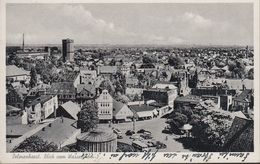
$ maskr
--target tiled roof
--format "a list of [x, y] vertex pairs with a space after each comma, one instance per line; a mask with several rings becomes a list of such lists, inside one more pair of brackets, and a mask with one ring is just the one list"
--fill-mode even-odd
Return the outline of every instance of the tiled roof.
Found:
[[199, 104], [200, 98], [199, 96], [191, 95], [187, 95], [182, 97], [178, 97], [174, 100], [176, 101], [187, 102], [198, 102]]
[[67, 102], [61, 105], [62, 108], [76, 120], [78, 120], [78, 119], [77, 115], [80, 110], [81, 110], [79, 106], [76, 104], [70, 101]]
[[32, 101], [30, 105], [35, 105], [39, 103], [44, 103], [52, 98], [52, 96], [50, 95], [40, 95], [42, 96], [38, 97]]
[[54, 94], [75, 94], [76, 92], [76, 90], [72, 82], [58, 82], [56, 83], [52, 83], [50, 90], [49, 88], [48, 91], [49, 93]]
[[88, 84], [78, 84], [77, 87], [77, 93], [79, 93], [84, 89], [92, 93], [95, 93], [96, 90], [94, 85]]
[[[35, 134], [34, 135], [34, 136], [38, 136], [44, 140], [50, 142], [52, 142], [58, 146], [70, 138], [78, 129], [76, 127], [76, 122], [75, 120], [64, 117], [61, 119], [62, 118], [57, 118], [56, 120], [51, 123], [51, 127], [47, 126], [46, 126], [44, 131], [41, 130]], [[62, 120], [63, 118], [63, 122]]]
[[248, 89], [247, 89], [245, 90], [241, 93], [241, 94], [234, 98], [234, 100], [242, 102], [250, 102], [250, 98], [248, 98], [248, 96], [251, 97], [248, 95], [252, 94], [252, 91]]
[[110, 73], [111, 74], [116, 72], [117, 70], [117, 66], [101, 66], [100, 69], [100, 73]]
[[28, 75], [29, 77], [30, 73], [29, 71], [26, 71], [22, 69], [17, 67], [18, 66], [13, 65], [10, 65], [6, 66], [6, 76], [8, 77], [15, 76], [24, 75]]
[[141, 105], [132, 105], [128, 107], [136, 112], [151, 111], [152, 111], [157, 107], [152, 106], [148, 106], [148, 105], [143, 104]]
[[125, 105], [121, 102], [114, 100], [113, 101], [113, 105], [114, 113], [112, 114], [116, 115], [123, 107]]
[[7, 125], [6, 128], [6, 135], [21, 135], [21, 136], [27, 132], [28, 132], [34, 129], [41, 124], [31, 124], [27, 125], [23, 124], [10, 124], [12, 125]]
[[172, 84], [158, 83], [151, 88], [167, 89], [167, 88], [170, 89], [177, 89], [177, 87], [173, 84]]

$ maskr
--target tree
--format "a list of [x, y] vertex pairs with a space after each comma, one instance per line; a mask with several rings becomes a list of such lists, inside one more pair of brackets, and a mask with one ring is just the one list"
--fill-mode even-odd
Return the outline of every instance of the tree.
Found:
[[170, 56], [168, 60], [169, 65], [172, 66], [177, 69], [184, 65], [185, 64], [184, 60], [180, 57], [176, 56]]
[[194, 115], [191, 116], [192, 120], [189, 123], [193, 125], [192, 134], [200, 143], [201, 147], [204, 147], [208, 149], [207, 151], [217, 151], [221, 150], [224, 144], [224, 141], [225, 137], [229, 131], [230, 126], [231, 128], [232, 121], [231, 117], [229, 115], [215, 111], [204, 109], [193, 109]]
[[149, 64], [157, 62], [155, 60], [155, 59], [147, 56], [144, 56], [142, 60], [144, 62], [142, 63]]
[[247, 75], [249, 79], [254, 79], [254, 69], [252, 68], [248, 71], [248, 75]]
[[190, 81], [189, 79], [189, 87], [192, 88], [196, 88], [197, 87], [198, 77], [198, 73], [196, 69], [195, 73], [191, 79]]
[[52, 152], [57, 151], [58, 147], [57, 145], [53, 143], [49, 143], [46, 141], [37, 136], [31, 136], [22, 142], [14, 151], [15, 152]]
[[111, 66], [115, 66], [116, 61], [115, 60], [114, 58], [110, 61], [109, 65]]
[[96, 127], [99, 121], [98, 116], [98, 111], [97, 106], [94, 101], [88, 100], [83, 106], [81, 110], [77, 115], [78, 116], [77, 127], [81, 128], [82, 133], [83, 132], [87, 132], [87, 131]]
[[100, 86], [99, 86], [101, 90], [106, 90], [104, 89], [108, 90], [109, 93], [112, 97], [115, 93], [115, 89], [110, 80], [105, 80], [101, 82]]
[[31, 75], [30, 84], [31, 89], [32, 88], [36, 86], [37, 84], [37, 76], [35, 67], [33, 67], [31, 68], [30, 77]]
[[179, 128], [181, 127], [188, 122], [188, 120], [187, 116], [183, 114], [178, 112], [173, 112], [175, 113], [170, 114], [169, 119], [169, 124], [173, 132], [173, 133], [180, 134], [180, 132]]

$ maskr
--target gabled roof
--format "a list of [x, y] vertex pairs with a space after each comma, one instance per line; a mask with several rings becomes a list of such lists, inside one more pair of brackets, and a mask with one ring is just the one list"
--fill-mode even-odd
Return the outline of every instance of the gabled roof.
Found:
[[136, 112], [152, 111], [157, 108], [153, 106], [149, 106], [145, 104], [141, 104], [143, 105], [133, 105], [129, 106], [130, 108], [131, 109], [135, 111]]
[[138, 79], [134, 77], [127, 77], [126, 80], [126, 84], [130, 84], [133, 85], [138, 83]]
[[253, 120], [246, 119], [238, 117], [235, 117], [232, 124], [228, 134], [227, 133], [226, 139], [224, 145], [224, 151], [237, 152], [252, 152], [254, 148], [254, 133]]
[[178, 88], [173, 84], [167, 83], [169, 84], [163, 83], [159, 83], [155, 84], [152, 88], [166, 89], [169, 88], [167, 89], [174, 90]]
[[76, 90], [72, 82], [55, 82], [57, 83], [52, 83], [50, 90], [49, 88], [48, 91], [49, 93], [54, 94], [59, 94], [57, 93], [64, 94], [75, 94], [76, 92]]
[[80, 110], [81, 110], [79, 106], [76, 104], [70, 101], [67, 102], [61, 105], [62, 108], [76, 120], [78, 120], [78, 119], [77, 115]]
[[43, 131], [41, 130], [34, 134], [34, 136], [38, 136], [44, 140], [49, 142], [49, 143], [53, 142], [55, 144], [59, 146], [59, 145], [63, 144], [76, 133], [76, 132], [80, 130], [76, 128], [76, 122], [75, 120], [64, 117], [62, 118], [56, 118], [53, 122], [49, 123], [52, 125], [50, 126], [45, 126], [45, 130]]
[[116, 72], [117, 70], [117, 66], [101, 66], [100, 69], [100, 73], [110, 73], [111, 74]]
[[23, 75], [28, 75], [29, 77], [30, 73], [29, 71], [26, 71], [22, 69], [17, 67], [18, 66], [13, 65], [9, 65], [7, 66], [6, 67], [6, 76], [9, 77]]
[[220, 70], [222, 69], [214, 65], [211, 69], [212, 70]]
[[114, 111], [113, 109], [114, 113], [113, 114], [115, 115], [122, 109], [125, 104], [124, 104], [121, 102], [114, 100], [113, 101], [113, 107]]
[[248, 96], [250, 97], [250, 93], [251, 94], [252, 94], [252, 90], [247, 89], [245, 90], [241, 93], [241, 94], [234, 98], [234, 100], [242, 102], [250, 102], [250, 98], [249, 99]]
[[95, 93], [96, 90], [94, 85], [88, 84], [78, 84], [77, 87], [77, 93], [79, 93], [83, 90], [85, 89], [87, 91], [91, 93]]
[[30, 105], [35, 105], [39, 103], [43, 104], [44, 103], [52, 98], [52, 96], [50, 95], [40, 95], [42, 96], [38, 97], [32, 101]]

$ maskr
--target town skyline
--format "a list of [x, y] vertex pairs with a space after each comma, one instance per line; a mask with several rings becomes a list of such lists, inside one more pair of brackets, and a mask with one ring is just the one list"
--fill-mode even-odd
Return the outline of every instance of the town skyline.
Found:
[[[71, 5], [57, 4], [53, 5], [47, 4], [7, 4], [7, 44], [13, 44], [17, 45], [21, 44], [22, 38], [22, 34], [25, 33], [25, 40], [27, 44], [60, 44], [60, 40], [66, 38], [74, 38], [76, 44], [92, 45], [93, 44], [102, 45], [106, 44], [111, 45], [193, 45], [224, 45], [253, 46], [253, 4], [223, 4], [159, 4], [161, 5], [154, 4], [69, 4]], [[29, 9], [30, 7], [30, 11], [22, 12]], [[34, 24], [34, 26], [29, 26], [29, 24]]]

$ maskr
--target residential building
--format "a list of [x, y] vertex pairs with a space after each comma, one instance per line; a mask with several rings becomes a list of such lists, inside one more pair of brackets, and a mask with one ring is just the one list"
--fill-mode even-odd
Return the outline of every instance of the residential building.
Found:
[[177, 87], [172, 84], [156, 84], [156, 85], [149, 89], [143, 90], [143, 96], [145, 101], [150, 100], [154, 100], [162, 106], [169, 105], [167, 106], [172, 106], [174, 105], [174, 101], [177, 96], [178, 96], [178, 92]]
[[148, 105], [146, 104], [142, 104], [138, 105], [129, 105], [129, 108], [133, 111], [134, 115], [134, 119], [135, 118], [138, 120], [142, 120], [151, 119], [159, 115], [158, 110], [157, 112], [157, 107]]
[[135, 77], [126, 77], [126, 86], [129, 87], [137, 87], [139, 82], [139, 80]]
[[98, 72], [98, 75], [101, 75], [105, 77], [105, 78], [109, 78], [114, 74], [117, 72], [117, 66], [101, 66], [97, 68]]
[[77, 128], [77, 124], [76, 120], [67, 118], [65, 117], [59, 117], [54, 120], [54, 121], [49, 123], [44, 127], [32, 136], [37, 136], [46, 141], [49, 143], [52, 143], [58, 146], [58, 149], [60, 149], [65, 146], [68, 145], [75, 143], [76, 143], [76, 138], [81, 132], [81, 130]]
[[97, 90], [94, 85], [90, 84], [78, 84], [77, 87], [76, 100], [81, 107], [87, 100], [90, 100], [95, 98], [97, 94]]
[[116, 122], [120, 122], [131, 121], [133, 117], [133, 113], [126, 104], [123, 103], [115, 100], [113, 100], [113, 118]]
[[95, 79], [97, 76], [97, 74], [95, 70], [81, 69], [80, 70], [80, 84], [93, 84], [95, 80]]
[[191, 95], [185, 95], [187, 96], [177, 97], [174, 101], [174, 107], [175, 109], [180, 108], [189, 107], [193, 108], [194, 107], [198, 104], [200, 103], [201, 99], [199, 96]]
[[54, 113], [54, 112], [58, 106], [58, 101], [57, 96], [47, 95], [41, 95], [41, 96], [30, 102], [25, 106], [25, 111], [27, 112], [28, 116], [28, 123], [39, 123], [47, 118]]
[[23, 81], [25, 82], [30, 80], [30, 71], [26, 71], [22, 69], [17, 67], [18, 66], [12, 65], [7, 65], [6, 68], [6, 79], [9, 79], [13, 81], [13, 82], [18, 81]]
[[249, 112], [248, 110], [253, 108], [254, 99], [253, 98], [253, 90], [247, 89], [246, 88], [243, 92], [233, 99], [233, 106], [232, 110], [236, 110], [235, 111], [239, 110], [245, 112], [243, 113], [247, 113]]
[[98, 108], [98, 115], [99, 119], [102, 123], [102, 121], [108, 122], [106, 121], [111, 121], [113, 117], [113, 99], [111, 95], [109, 94], [107, 90], [103, 90], [99, 97], [96, 100], [96, 101]]
[[81, 109], [79, 105], [75, 103], [71, 102], [73, 101], [69, 101], [59, 106], [56, 111], [54, 115], [54, 117], [64, 117], [75, 120], [78, 120], [77, 113], [78, 115], [78, 111], [79, 113]]
[[68, 101], [71, 101], [75, 102], [76, 100], [76, 88], [74, 86], [73, 82], [58, 82], [56, 83], [52, 83], [51, 88], [47, 90], [47, 94], [52, 95], [57, 95], [58, 99], [58, 104], [60, 105]]

